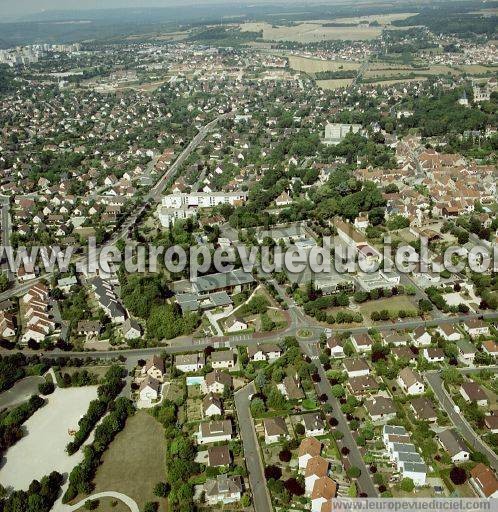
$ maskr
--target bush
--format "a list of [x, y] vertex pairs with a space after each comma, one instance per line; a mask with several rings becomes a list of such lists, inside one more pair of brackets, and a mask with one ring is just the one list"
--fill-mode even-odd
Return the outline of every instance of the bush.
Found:
[[170, 489], [170, 485], [168, 483], [164, 482], [158, 482], [154, 488], [154, 495], [158, 497], [167, 497], [169, 494]]
[[349, 478], [357, 478], [361, 475], [361, 471], [358, 467], [352, 466], [347, 470], [347, 472], [346, 473]]
[[299, 496], [303, 496], [305, 492], [305, 489], [303, 485], [295, 478], [290, 478], [284, 482], [284, 486], [287, 491], [292, 495]]
[[305, 434], [305, 427], [300, 423], [298, 423], [295, 428], [295, 431], [297, 435], [301, 436]]
[[283, 462], [290, 462], [290, 461], [292, 457], [292, 453], [288, 450], [282, 450], [279, 454], [279, 460]]
[[452, 482], [456, 485], [463, 485], [467, 480], [467, 474], [465, 470], [465, 469], [458, 467], [454, 466], [450, 471], [449, 475]]
[[415, 487], [414, 484], [413, 480], [410, 478], [403, 478], [400, 484], [400, 488], [405, 492], [411, 493]]
[[45, 396], [50, 394], [54, 392], [55, 388], [55, 385], [51, 382], [45, 382], [40, 384], [39, 383], [38, 389], [40, 394], [45, 395]]
[[265, 477], [267, 480], [271, 479], [275, 480], [279, 480], [280, 479], [282, 475], [282, 470], [277, 466], [271, 465], [266, 467], [264, 471]]
[[147, 502], [144, 507], [144, 512], [157, 512], [159, 509], [159, 504], [156, 502]]

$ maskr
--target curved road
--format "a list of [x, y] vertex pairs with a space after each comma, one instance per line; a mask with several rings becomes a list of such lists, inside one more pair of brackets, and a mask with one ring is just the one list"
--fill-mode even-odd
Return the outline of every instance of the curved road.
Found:
[[127, 496], [121, 493], [112, 491], [108, 491], [92, 495], [71, 506], [69, 505], [65, 505], [59, 508], [56, 512], [70, 512], [78, 510], [84, 507], [85, 503], [90, 500], [98, 500], [104, 498], [111, 498], [119, 500], [125, 504], [129, 508], [131, 512], [140, 512], [137, 504], [134, 500]]

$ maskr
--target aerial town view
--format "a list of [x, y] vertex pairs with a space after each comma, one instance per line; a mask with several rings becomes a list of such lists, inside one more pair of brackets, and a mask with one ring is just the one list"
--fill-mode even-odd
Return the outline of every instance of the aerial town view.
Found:
[[431, 510], [498, 511], [498, 1], [489, 0], [167, 0], [0, 0], [0, 512], [191, 512], [196, 511], [299, 512]]

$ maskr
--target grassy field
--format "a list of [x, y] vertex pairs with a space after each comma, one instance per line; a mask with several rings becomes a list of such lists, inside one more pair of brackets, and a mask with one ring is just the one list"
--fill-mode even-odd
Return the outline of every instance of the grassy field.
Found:
[[360, 310], [364, 317], [365, 318], [370, 318], [371, 313], [374, 311], [379, 311], [385, 309], [392, 311], [406, 310], [407, 311], [416, 311], [417, 308], [413, 301], [406, 295], [401, 295], [399, 296], [370, 301], [360, 305]]
[[380, 80], [372, 82], [369, 82], [374, 84], [379, 85], [382, 87], [389, 87], [389, 86], [401, 83], [406, 83], [419, 82], [427, 80], [427, 78], [425, 77], [417, 77], [415, 78], [398, 79], [388, 80]]
[[[119, 433], [103, 456], [103, 462], [97, 472], [95, 479], [95, 493], [111, 490], [124, 493], [136, 501], [141, 511], [147, 501], [155, 501], [159, 500], [153, 494], [153, 488], [160, 481], [165, 481], [165, 452], [163, 428], [147, 411], [138, 411], [135, 415], [129, 418], [123, 431]], [[166, 500], [162, 500], [160, 510], [164, 512], [167, 508]]]
[[304, 43], [332, 40], [373, 40], [381, 34], [382, 27], [371, 27], [367, 26], [349, 27], [326, 27], [319, 23], [301, 23], [295, 26], [272, 26], [271, 24], [263, 22], [249, 22], [241, 25], [241, 31], [263, 31], [263, 39], [267, 40], [284, 41], [292, 41]]
[[320, 80], [316, 81], [316, 84], [321, 88], [327, 90], [333, 90], [349, 86], [353, 81], [353, 79], [332, 79], [328, 80]]
[[356, 62], [342, 61], [335, 61], [315, 59], [300, 56], [290, 55], [288, 58], [290, 68], [294, 70], [309, 73], [314, 73], [328, 71], [340, 71], [357, 70], [361, 64]]

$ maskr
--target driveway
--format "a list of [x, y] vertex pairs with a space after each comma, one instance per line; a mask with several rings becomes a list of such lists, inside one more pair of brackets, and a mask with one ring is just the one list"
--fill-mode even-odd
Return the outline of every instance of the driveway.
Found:
[[305, 342], [300, 342], [301, 348], [305, 353], [311, 357], [317, 368], [321, 379], [316, 385], [319, 394], [326, 394], [328, 398], [328, 403], [333, 407], [333, 416], [338, 422], [337, 429], [345, 435], [342, 439], [343, 444], [349, 448], [348, 459], [352, 466], [356, 466], [361, 470], [361, 474], [357, 481], [359, 491], [367, 494], [369, 498], [378, 497], [378, 492], [371, 478], [370, 472], [366, 465], [350, 430], [350, 428], [344, 415], [341, 410], [340, 403], [332, 394], [332, 387], [328, 380], [324, 369], [318, 360], [318, 351], [315, 346]]
[[0, 409], [10, 407], [26, 401], [34, 394], [38, 394], [38, 385], [46, 380], [40, 376], [31, 376], [20, 380], [14, 384], [14, 386], [8, 390], [0, 394]]
[[249, 475], [249, 480], [252, 491], [254, 507], [256, 512], [269, 512], [273, 510], [269, 493], [266, 484], [263, 466], [253, 420], [250, 413], [250, 396], [256, 392], [253, 381], [251, 383], [237, 391], [234, 395], [239, 424], [240, 434], [243, 444], [246, 463]]
[[463, 437], [472, 449], [485, 454], [494, 470], [498, 472], [498, 457], [490, 447], [482, 441], [480, 437], [473, 429], [461, 413], [456, 412], [454, 403], [444, 387], [444, 384], [439, 374], [435, 372], [427, 372], [424, 376], [432, 389], [440, 404], [443, 408], [458, 431]]

